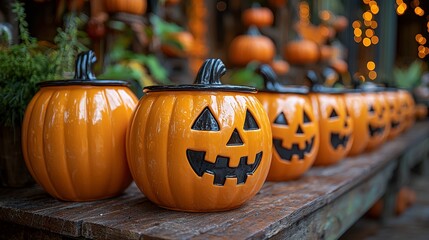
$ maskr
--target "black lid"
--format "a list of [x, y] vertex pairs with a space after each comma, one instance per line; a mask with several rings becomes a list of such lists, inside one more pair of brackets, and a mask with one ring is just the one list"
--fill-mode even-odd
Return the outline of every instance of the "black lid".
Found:
[[322, 84], [321, 83], [320, 78], [316, 72], [310, 69], [307, 73], [306, 78], [310, 83], [310, 92], [315, 93], [337, 94], [342, 94], [346, 93], [353, 92], [353, 90], [344, 88], [337, 88], [327, 87]]
[[281, 84], [277, 81], [277, 76], [273, 70], [270, 66], [266, 64], [261, 64], [257, 70], [257, 74], [258, 73], [263, 76], [264, 82], [264, 89], [259, 90], [259, 92], [280, 93], [302, 94], [307, 94], [309, 91], [307, 87], [303, 86], [285, 86]]
[[223, 85], [220, 80], [221, 76], [222, 76], [226, 73], [226, 69], [224, 63], [219, 59], [207, 59], [200, 68], [195, 80], [194, 84], [184, 85], [171, 85], [149, 86], [144, 88], [144, 92], [163, 91], [219, 91], [240, 92], [244, 92], [255, 93], [257, 88], [245, 86], [231, 85]]
[[92, 50], [84, 52], [78, 54], [75, 63], [75, 75], [73, 79], [67, 80], [46, 81], [38, 83], [38, 86], [42, 87], [55, 86], [69, 86], [73, 85], [94, 86], [127, 86], [131, 85], [126, 81], [120, 80], [98, 80], [95, 76], [92, 71], [92, 64], [96, 61], [96, 57], [93, 51]]

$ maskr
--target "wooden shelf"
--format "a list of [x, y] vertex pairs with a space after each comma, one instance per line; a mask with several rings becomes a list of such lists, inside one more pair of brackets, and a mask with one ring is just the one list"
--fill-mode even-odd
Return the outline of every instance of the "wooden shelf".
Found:
[[[298, 239], [311, 238], [337, 238], [368, 210], [370, 206], [388, 190], [406, 181], [407, 175], [412, 167], [418, 164], [426, 163], [429, 155], [429, 122], [418, 122], [412, 129], [395, 139], [386, 143], [376, 151], [353, 158], [348, 158], [333, 166], [327, 167], [314, 167], [299, 180], [279, 183], [267, 182], [257, 195], [240, 208], [230, 211], [215, 213], [187, 213], [164, 210], [153, 204], [144, 197], [135, 185], [131, 185], [122, 196], [106, 200], [80, 203], [64, 202], [53, 199], [38, 186], [20, 189], [12, 189], [0, 188], [0, 237], [24, 231], [34, 234], [45, 234], [52, 237], [73, 237], [107, 239], [138, 239], [142, 237], [159, 238], [201, 239], [214, 238], [239, 239], [249, 238], [260, 239], [273, 237]], [[28, 235], [22, 234], [23, 238]]]

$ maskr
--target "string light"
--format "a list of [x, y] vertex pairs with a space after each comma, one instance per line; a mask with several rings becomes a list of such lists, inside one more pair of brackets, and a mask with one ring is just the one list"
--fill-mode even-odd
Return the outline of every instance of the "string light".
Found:
[[374, 30], [370, 29], [368, 29], [365, 31], [365, 35], [368, 37], [372, 37], [374, 34]]
[[416, 7], [414, 10], [415, 14], [419, 16], [423, 16], [425, 12], [424, 11], [421, 7]]
[[376, 79], [377, 75], [378, 74], [374, 71], [369, 71], [368, 75], [369, 79], [374, 80]]
[[365, 37], [362, 42], [363, 42], [363, 44], [365, 47], [369, 47], [371, 44], [371, 40], [369, 38]]
[[371, 71], [375, 69], [376, 66], [374, 62], [372, 61], [368, 61], [367, 64], [367, 69]]
[[377, 36], [373, 36], [372, 38], [371, 36], [371, 40], [372, 44], [376, 45], [377, 43], [378, 45], [379, 39]]

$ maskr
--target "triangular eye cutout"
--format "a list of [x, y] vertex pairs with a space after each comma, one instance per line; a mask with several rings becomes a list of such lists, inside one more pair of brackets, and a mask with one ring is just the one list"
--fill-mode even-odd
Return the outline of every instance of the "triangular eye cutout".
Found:
[[287, 119], [285, 117], [284, 113], [280, 113], [276, 118], [274, 122], [275, 124], [288, 125]]
[[310, 118], [304, 110], [303, 115], [304, 113], [303, 117], [303, 121], [304, 123], [308, 123], [311, 122]]
[[369, 109], [370, 114], [371, 113], [375, 112], [375, 110], [372, 104]]
[[217, 122], [212, 113], [208, 107], [206, 107], [197, 118], [192, 127], [193, 130], [208, 131], [218, 131], [220, 130], [218, 122]]
[[332, 111], [329, 118], [333, 118], [338, 117], [338, 115], [336, 111], [334, 110], [336, 109], [332, 109]]
[[244, 130], [258, 130], [259, 128], [258, 124], [256, 122], [253, 116], [250, 112], [251, 111], [247, 110], [244, 124]]
[[243, 142], [237, 130], [238, 129], [235, 129], [232, 134], [227, 144], [227, 146], [238, 146], [243, 145]]

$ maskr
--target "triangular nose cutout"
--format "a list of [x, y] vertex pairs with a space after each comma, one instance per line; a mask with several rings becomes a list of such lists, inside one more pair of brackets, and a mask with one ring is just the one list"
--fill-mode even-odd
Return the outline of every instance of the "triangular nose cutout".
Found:
[[296, 134], [304, 134], [304, 133], [301, 127], [300, 126], [299, 124], [296, 132]]
[[237, 130], [238, 129], [234, 129], [234, 130], [227, 144], [227, 146], [238, 146], [243, 145], [243, 142]]
[[344, 128], [347, 128], [348, 127], [347, 120], [345, 120]]

